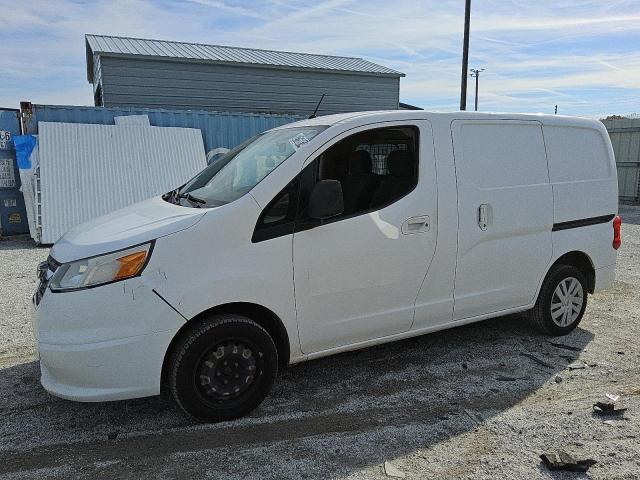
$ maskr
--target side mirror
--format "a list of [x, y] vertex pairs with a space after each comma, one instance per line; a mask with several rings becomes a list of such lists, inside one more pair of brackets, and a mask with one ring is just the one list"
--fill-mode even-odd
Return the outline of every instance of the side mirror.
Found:
[[321, 180], [315, 186], [310, 194], [308, 210], [309, 217], [320, 220], [324, 220], [344, 213], [344, 205], [342, 188], [340, 182], [336, 180]]

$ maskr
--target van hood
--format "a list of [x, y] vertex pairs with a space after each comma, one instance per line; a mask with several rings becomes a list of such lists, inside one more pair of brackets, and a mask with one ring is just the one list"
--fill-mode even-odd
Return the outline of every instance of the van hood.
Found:
[[107, 253], [150, 241], [189, 228], [197, 223], [206, 213], [207, 209], [190, 208], [172, 204], [165, 201], [159, 196], [148, 200], [131, 205], [77, 226], [70, 230], [54, 244], [51, 250], [51, 256], [57, 261], [62, 263]]

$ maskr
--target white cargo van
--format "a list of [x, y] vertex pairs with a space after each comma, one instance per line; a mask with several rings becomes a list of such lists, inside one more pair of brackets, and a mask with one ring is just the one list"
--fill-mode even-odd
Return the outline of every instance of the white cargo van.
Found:
[[126, 208], [73, 229], [53, 246], [49, 259], [40, 266], [40, 283], [34, 295], [34, 326], [38, 338], [43, 386], [54, 395], [78, 401], [102, 401], [156, 395], [165, 384], [184, 411], [200, 419], [219, 420], [239, 417], [256, 407], [267, 395], [280, 368], [298, 362], [526, 310], [536, 325], [550, 335], [564, 335], [576, 328], [586, 310], [587, 294], [612, 284], [620, 237], [615, 161], [607, 132], [598, 121], [557, 116], [387, 111], [344, 114], [311, 119], [273, 129], [245, 142], [175, 191]]

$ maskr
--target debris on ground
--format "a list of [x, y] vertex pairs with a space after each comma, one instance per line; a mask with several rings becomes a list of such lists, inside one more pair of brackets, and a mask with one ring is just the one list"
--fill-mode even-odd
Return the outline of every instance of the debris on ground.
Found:
[[585, 369], [587, 366], [585, 362], [581, 361], [578, 361], [568, 365], [567, 368], [570, 370], [574, 370]]
[[563, 343], [549, 342], [554, 347], [563, 349], [573, 351], [579, 352], [582, 351], [582, 348], [564, 344]]
[[482, 417], [478, 414], [467, 409], [463, 409], [465, 414], [477, 425], [481, 425], [483, 421]]
[[593, 407], [594, 411], [597, 413], [605, 415], [619, 415], [624, 413], [628, 408], [616, 408], [616, 404], [613, 402], [596, 402]]
[[607, 400], [605, 401], [598, 401], [593, 405], [593, 409], [595, 413], [603, 416], [608, 415], [620, 415], [627, 411], [627, 407], [622, 408], [618, 407], [616, 403], [620, 399], [620, 395], [608, 393], [606, 394]]
[[548, 363], [534, 355], [529, 353], [522, 352], [521, 355], [526, 357], [532, 360], [536, 363], [547, 368], [553, 369], [557, 368], [555, 366]]
[[563, 379], [560, 375], [556, 375], [554, 379], [555, 382], [559, 384], [560, 383], [564, 380]]
[[405, 473], [403, 472], [391, 463], [385, 460], [384, 465], [384, 471], [387, 476], [395, 478], [405, 478]]
[[498, 381], [508, 382], [512, 382], [520, 380], [526, 380], [530, 379], [530, 378], [526, 376], [518, 377], [507, 376], [503, 375], [499, 375], [496, 379]]
[[543, 453], [540, 457], [549, 470], [561, 470], [575, 472], [586, 472], [589, 468], [597, 463], [597, 461], [592, 459], [587, 459], [577, 460], [572, 456], [566, 452], [559, 449], [557, 452]]
[[571, 363], [575, 361], [576, 359], [576, 357], [571, 355], [564, 355], [560, 354], [559, 357], [564, 359], [569, 363]]

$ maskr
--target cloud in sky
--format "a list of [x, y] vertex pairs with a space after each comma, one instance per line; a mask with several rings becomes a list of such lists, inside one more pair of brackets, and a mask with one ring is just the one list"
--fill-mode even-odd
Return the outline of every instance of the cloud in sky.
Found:
[[[170, 1], [166, 0], [41, 0], [25, 1], [1, 0], [2, 24], [0, 31], [0, 106], [15, 107], [20, 100], [52, 104], [92, 104], [92, 87], [87, 83], [83, 34], [92, 33], [364, 57], [408, 74], [401, 81], [401, 100], [427, 108], [443, 110], [457, 110], [459, 98], [463, 0], [387, 1], [330, 0], [314, 2], [295, 0], [249, 1], [199, 0]], [[617, 113], [640, 112], [640, 2], [636, 0], [605, 1], [577, 0], [541, 0], [535, 3], [522, 0], [474, 0], [472, 8], [470, 66], [487, 68], [480, 78], [480, 105], [482, 110], [551, 112], [557, 103], [560, 113], [595, 116]], [[472, 104], [474, 92], [470, 89], [468, 101]]]

